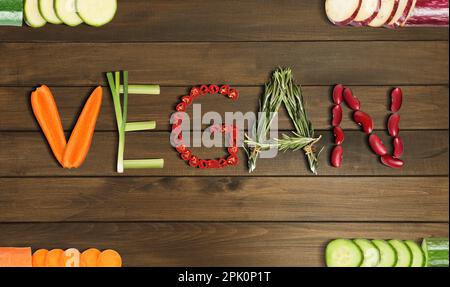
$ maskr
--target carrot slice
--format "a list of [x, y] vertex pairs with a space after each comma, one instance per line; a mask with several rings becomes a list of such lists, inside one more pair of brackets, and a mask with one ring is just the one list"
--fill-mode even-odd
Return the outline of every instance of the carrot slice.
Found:
[[91, 248], [87, 250], [83, 251], [80, 257], [80, 267], [96, 267], [98, 258], [101, 252], [97, 249], [93, 248]]
[[61, 264], [61, 259], [60, 259], [63, 255], [64, 254], [64, 250], [60, 249], [53, 249], [48, 252], [46, 257], [45, 264], [46, 267], [63, 267]]
[[32, 266], [35, 267], [45, 267], [45, 265], [46, 257], [49, 251], [46, 249], [40, 249], [36, 251], [35, 251], [32, 256]]
[[54, 98], [50, 90], [47, 86], [43, 85], [32, 92], [31, 99], [32, 108], [35, 116], [55, 156], [59, 163], [62, 163], [63, 154], [66, 146], [66, 140], [57, 108]]
[[63, 254], [60, 258], [61, 262], [60, 263], [61, 266], [66, 267], [80, 267], [80, 252], [77, 250], [79, 249], [71, 248], [66, 250], [65, 250]]
[[31, 248], [11, 248], [7, 247], [9, 248], [0, 248], [0, 267], [32, 267], [32, 263]]
[[104, 250], [99, 256], [97, 262], [97, 267], [122, 267], [122, 261], [121, 257], [119, 253], [113, 250]]
[[92, 140], [102, 101], [102, 87], [98, 86], [93, 92], [86, 103], [73, 131], [70, 138], [63, 155], [62, 164], [64, 168], [77, 168], [82, 165], [87, 155], [91, 145]]

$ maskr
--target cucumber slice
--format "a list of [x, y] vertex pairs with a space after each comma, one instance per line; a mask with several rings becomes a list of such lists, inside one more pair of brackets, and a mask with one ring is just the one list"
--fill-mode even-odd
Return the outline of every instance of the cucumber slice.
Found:
[[326, 249], [326, 265], [329, 267], [359, 267], [363, 261], [363, 254], [361, 250], [353, 241], [346, 239], [336, 239], [329, 243]]
[[425, 238], [422, 243], [422, 250], [424, 251], [426, 258], [426, 267], [449, 267], [449, 238]]
[[412, 263], [412, 253], [404, 242], [400, 240], [389, 240], [388, 243], [392, 245], [392, 246], [395, 250], [397, 254], [398, 258], [396, 265], [393, 267], [410, 267]]
[[0, 0], [0, 26], [4, 25], [7, 26], [22, 26], [23, 20], [23, 1], [21, 0]]
[[416, 242], [409, 240], [407, 240], [403, 242], [407, 245], [410, 250], [412, 254], [412, 262], [411, 267], [424, 267], [425, 263], [425, 256], [421, 248]]
[[42, 16], [40, 13], [39, 9], [38, 0], [25, 0], [24, 5], [25, 22], [30, 26], [34, 28], [38, 28], [44, 26], [47, 22]]
[[380, 258], [380, 252], [376, 246], [370, 241], [366, 239], [356, 239], [352, 241], [362, 250], [364, 259], [362, 265], [361, 263], [360, 267], [375, 267], [379, 264]]
[[379, 264], [375, 267], [393, 267], [396, 265], [397, 261], [397, 255], [395, 250], [389, 243], [384, 240], [372, 240], [372, 243], [379, 249], [380, 253], [380, 259]]
[[77, 10], [79, 15], [86, 24], [97, 27], [104, 25], [112, 21], [116, 13], [117, 9], [117, 0], [76, 0], [76, 4]]
[[62, 24], [63, 22], [58, 17], [55, 12], [54, 7], [54, 0], [39, 0], [39, 10], [43, 18], [48, 22], [52, 24]]
[[76, 8], [76, 0], [55, 0], [54, 6], [57, 17], [63, 21], [66, 25], [72, 26], [76, 26], [82, 23], [83, 23], [83, 21], [79, 16], [77, 13]]

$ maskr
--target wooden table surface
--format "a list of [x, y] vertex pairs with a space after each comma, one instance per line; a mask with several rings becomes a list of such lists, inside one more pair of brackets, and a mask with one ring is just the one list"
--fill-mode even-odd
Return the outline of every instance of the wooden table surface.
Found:
[[[231, 1], [121, 0], [114, 22], [100, 28], [82, 26], [74, 28], [50, 25], [39, 29], [8, 27], [0, 28], [0, 246], [30, 246], [34, 248], [113, 248], [121, 253], [126, 266], [323, 266], [323, 248], [329, 240], [339, 237], [418, 239], [429, 236], [448, 236], [449, 202], [449, 61], [448, 28], [382, 29], [335, 27], [325, 19], [323, 1], [292, 0], [274, 1], [240, 0]], [[310, 115], [326, 149], [320, 160], [319, 177], [309, 173], [302, 153], [285, 153], [272, 160], [259, 160], [256, 173], [247, 174], [244, 153], [239, 167], [212, 171], [200, 171], [187, 167], [170, 146], [168, 119], [176, 101], [193, 85], [204, 83], [227, 83], [240, 88], [242, 96], [236, 104], [210, 97], [201, 100], [203, 111], [255, 111], [263, 85], [277, 66], [292, 67], [297, 80], [302, 83]], [[128, 171], [120, 177], [115, 171], [117, 136], [111, 97], [107, 89], [92, 148], [84, 166], [78, 170], [64, 171], [53, 158], [30, 109], [30, 91], [38, 84], [48, 84], [54, 92], [65, 129], [70, 133], [81, 106], [94, 86], [106, 84], [104, 71], [130, 70], [130, 81], [134, 83], [156, 83], [162, 85], [161, 96], [131, 96], [130, 101], [130, 120], [158, 120], [157, 131], [128, 135], [126, 157], [164, 157], [167, 166], [161, 170]], [[330, 89], [335, 82], [351, 86], [363, 104], [364, 110], [373, 115], [378, 133], [389, 143], [385, 129], [389, 88], [400, 85], [405, 91], [405, 103], [401, 111], [401, 133], [405, 143], [405, 169], [393, 170], [381, 165], [370, 151], [365, 137], [346, 115], [343, 126], [346, 130], [345, 163], [341, 169], [331, 168], [328, 155], [333, 142], [329, 122], [331, 104]], [[280, 126], [284, 131], [293, 128], [283, 110], [280, 116]], [[204, 157], [224, 152], [220, 149], [203, 149]]]

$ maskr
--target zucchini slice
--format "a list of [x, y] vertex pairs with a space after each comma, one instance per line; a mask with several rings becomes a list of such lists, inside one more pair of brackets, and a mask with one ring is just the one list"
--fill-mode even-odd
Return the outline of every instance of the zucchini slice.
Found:
[[365, 239], [354, 239], [353, 242], [362, 250], [364, 259], [360, 267], [375, 267], [379, 264], [380, 260], [380, 252], [378, 248], [369, 240]]
[[89, 25], [97, 27], [102, 26], [112, 21], [116, 13], [117, 9], [117, 0], [76, 0], [76, 7], [79, 15], [84, 22]]
[[403, 241], [399, 240], [389, 240], [388, 243], [392, 245], [392, 246], [396, 251], [398, 258], [397, 262], [395, 266], [396, 267], [410, 267], [412, 263], [412, 254], [410, 250], [406, 244]]
[[410, 250], [412, 254], [412, 262], [411, 267], [424, 267], [425, 265], [425, 256], [421, 248], [417, 243], [411, 240], [407, 240], [403, 242], [407, 245]]
[[375, 267], [393, 267], [396, 265], [397, 261], [397, 255], [395, 250], [389, 243], [384, 240], [372, 240], [372, 243], [379, 249], [380, 253], [380, 260], [377, 266]]
[[48, 22], [52, 24], [62, 24], [63, 22], [58, 17], [55, 12], [54, 5], [54, 0], [39, 0], [39, 10], [43, 18]]
[[23, 20], [23, 1], [21, 0], [0, 0], [0, 26], [22, 26]]
[[30, 26], [34, 28], [38, 28], [44, 26], [47, 22], [42, 16], [40, 13], [38, 0], [25, 0], [24, 5], [25, 22]]
[[361, 250], [352, 240], [344, 239], [337, 239], [330, 242], [327, 247], [325, 252], [326, 254], [326, 265], [329, 267], [359, 267], [363, 262], [363, 254]]
[[76, 0], [55, 0], [54, 6], [57, 17], [62, 20], [65, 24], [73, 27], [83, 23], [83, 21], [79, 16], [77, 13], [76, 8]]
[[449, 267], [449, 238], [425, 238], [422, 243], [422, 248], [425, 254], [426, 258], [426, 267]]

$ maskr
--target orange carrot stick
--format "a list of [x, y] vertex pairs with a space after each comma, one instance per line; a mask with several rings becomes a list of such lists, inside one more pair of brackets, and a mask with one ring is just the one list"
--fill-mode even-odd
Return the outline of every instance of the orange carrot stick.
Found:
[[80, 267], [96, 267], [98, 258], [101, 252], [97, 249], [93, 248], [91, 248], [87, 250], [83, 251], [80, 257]]
[[54, 154], [59, 163], [62, 163], [63, 154], [66, 146], [66, 140], [57, 108], [54, 98], [50, 90], [47, 86], [43, 85], [32, 92], [31, 101], [33, 112]]
[[60, 263], [61, 266], [66, 267], [80, 267], [80, 253], [77, 249], [73, 248], [72, 248], [65, 250], [63, 254], [60, 258], [61, 262]]
[[46, 267], [63, 267], [61, 264], [61, 259], [60, 259], [64, 254], [64, 250], [60, 249], [52, 249], [54, 250], [50, 250], [47, 254], [45, 264]]
[[0, 248], [0, 267], [31, 267], [32, 263], [31, 248]]
[[40, 249], [36, 251], [35, 251], [32, 256], [32, 266], [35, 267], [45, 267], [45, 263], [47, 254], [48, 254], [48, 250], [46, 249]]
[[90, 148], [94, 132], [102, 101], [102, 87], [97, 87], [93, 92], [86, 103], [73, 131], [70, 138], [63, 155], [62, 164], [64, 168], [77, 168], [81, 166], [85, 159]]
[[97, 267], [122, 267], [122, 261], [121, 257], [119, 253], [113, 250], [104, 250], [99, 256], [97, 262]]

